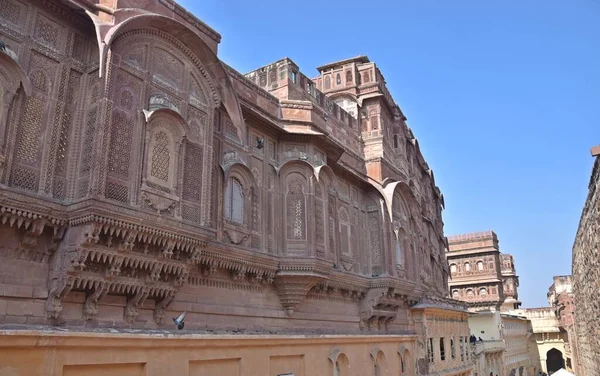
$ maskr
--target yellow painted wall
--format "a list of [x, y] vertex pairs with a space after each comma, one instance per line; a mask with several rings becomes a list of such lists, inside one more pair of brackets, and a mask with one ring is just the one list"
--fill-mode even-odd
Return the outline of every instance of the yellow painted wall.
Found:
[[374, 359], [378, 358], [382, 375], [414, 375], [415, 358], [406, 359], [407, 371], [401, 373], [399, 351], [414, 354], [415, 336], [390, 335], [380, 336], [310, 336], [222, 335], [176, 334], [86, 333], [23, 331], [6, 331], [0, 331], [0, 376], [31, 376], [36, 375], [73, 376], [77, 375], [96, 376], [115, 375], [126, 376], [273, 376], [289, 373], [299, 376], [321, 376], [334, 375], [334, 363], [330, 358], [336, 359], [341, 356], [341, 376], [357, 375], [374, 375]]

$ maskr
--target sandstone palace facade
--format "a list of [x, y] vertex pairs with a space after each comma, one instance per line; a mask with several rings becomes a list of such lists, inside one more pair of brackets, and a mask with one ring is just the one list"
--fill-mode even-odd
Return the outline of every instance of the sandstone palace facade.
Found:
[[[220, 35], [171, 0], [0, 0], [0, 38], [5, 46], [0, 53], [0, 322], [5, 325], [0, 341], [0, 364], [24, 375], [40, 374], [32, 369], [55, 369], [53, 375], [79, 374], [268, 375], [378, 375], [387, 373], [411, 375], [470, 375], [472, 368], [466, 307], [447, 297], [446, 243], [441, 213], [445, 201], [399, 106], [394, 101], [376, 64], [363, 56], [319, 67], [319, 76], [310, 80], [287, 58], [243, 76], [216, 58]], [[151, 336], [152, 330], [173, 331], [172, 317], [187, 310], [186, 334]], [[210, 330], [242, 334], [238, 338], [210, 337]], [[58, 332], [35, 332], [38, 326], [64, 328]], [[88, 347], [103, 346], [102, 354], [89, 355]], [[26, 358], [11, 346], [31, 351]], [[39, 337], [55, 336], [53, 341], [39, 341]], [[174, 345], [189, 350], [173, 352]]]

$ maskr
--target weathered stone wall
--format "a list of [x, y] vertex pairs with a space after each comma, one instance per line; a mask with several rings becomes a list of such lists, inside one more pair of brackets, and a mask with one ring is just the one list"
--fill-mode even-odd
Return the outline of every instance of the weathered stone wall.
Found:
[[573, 260], [572, 273], [574, 302], [575, 306], [574, 312], [577, 347], [578, 375], [585, 376], [594, 376], [600, 374], [600, 341], [598, 335], [600, 331], [600, 301], [598, 297], [598, 284], [600, 280], [600, 260], [598, 252], [598, 247], [600, 240], [600, 159], [596, 157], [589, 185], [589, 192], [582, 213], [573, 248]]

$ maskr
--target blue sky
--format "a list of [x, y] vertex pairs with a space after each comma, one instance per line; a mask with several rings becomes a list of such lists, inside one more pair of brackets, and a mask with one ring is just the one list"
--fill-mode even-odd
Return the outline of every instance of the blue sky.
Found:
[[296, 62], [310, 78], [316, 75], [316, 67], [328, 62], [363, 54], [378, 64], [396, 101], [405, 113], [447, 202], [444, 217], [446, 235], [492, 229], [499, 235], [501, 251], [515, 255], [520, 282], [520, 296], [524, 307], [545, 306], [547, 288], [552, 284], [552, 275], [571, 274], [571, 250], [586, 194], [593, 161], [588, 148], [600, 143], [597, 111], [600, 107], [600, 0], [594, 0], [508, 0], [369, 0], [309, 0], [297, 1], [185, 0], [179, 2], [222, 35], [219, 57], [242, 74], [287, 56]]

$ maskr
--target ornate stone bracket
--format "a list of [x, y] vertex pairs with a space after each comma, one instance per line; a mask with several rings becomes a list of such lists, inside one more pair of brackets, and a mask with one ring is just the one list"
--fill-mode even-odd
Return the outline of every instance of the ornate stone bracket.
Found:
[[279, 296], [282, 305], [289, 317], [291, 316], [296, 308], [305, 298], [310, 290], [314, 288], [319, 282], [323, 282], [327, 277], [331, 269], [330, 265], [316, 261], [312, 261], [309, 263], [303, 260], [294, 262], [288, 261], [284, 264], [280, 265], [280, 269], [275, 276], [275, 287]]
[[164, 318], [166, 311], [172, 302], [176, 293], [174, 291], [168, 293], [156, 304], [153, 316], [156, 323], [160, 325], [164, 322]]
[[127, 302], [125, 309], [124, 315], [124, 319], [126, 322], [133, 323], [138, 314], [138, 307], [145, 301], [149, 294], [149, 290], [148, 287], [140, 287], [133, 295], [128, 297]]
[[247, 232], [243, 231], [236, 230], [229, 228], [224, 228], [223, 233], [230, 239], [231, 243], [238, 245], [242, 244], [243, 245], [247, 246], [248, 241], [250, 237], [250, 233], [248, 230]]
[[167, 233], [163, 234], [158, 231], [149, 231], [133, 224], [122, 224], [114, 220], [103, 222], [101, 218], [91, 216], [86, 219], [75, 220], [67, 231], [52, 261], [49, 277], [50, 292], [46, 305], [47, 317], [58, 318], [62, 308], [61, 302], [71, 289], [83, 290], [88, 294], [84, 307], [85, 318], [89, 320], [94, 318], [98, 310], [98, 304], [109, 292], [128, 296], [124, 316], [125, 321], [133, 323], [138, 313], [138, 307], [148, 298], [157, 299], [156, 317], [160, 317], [172, 299], [178, 288], [187, 282], [190, 268], [201, 262], [201, 249], [204, 243]]
[[94, 318], [98, 311], [98, 302], [102, 300], [107, 295], [108, 291], [108, 286], [106, 283], [98, 282], [95, 286], [95, 288], [92, 293], [88, 295], [85, 302], [84, 307], [83, 313], [86, 320], [90, 320]]

